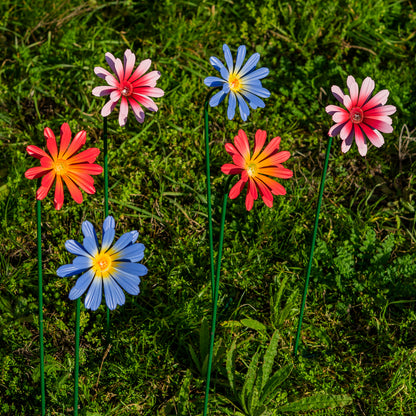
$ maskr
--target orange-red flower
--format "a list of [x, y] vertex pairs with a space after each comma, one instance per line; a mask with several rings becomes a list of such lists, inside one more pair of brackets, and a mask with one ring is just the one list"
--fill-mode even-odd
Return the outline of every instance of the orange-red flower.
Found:
[[287, 151], [278, 152], [281, 139], [280, 137], [273, 138], [263, 151], [261, 151], [266, 141], [267, 133], [261, 130], [257, 130], [255, 137], [255, 145], [253, 154], [251, 157], [249, 143], [246, 134], [243, 130], [239, 130], [238, 134], [234, 139], [235, 146], [230, 143], [225, 144], [226, 151], [232, 156], [234, 164], [224, 164], [221, 169], [224, 174], [241, 174], [241, 178], [231, 189], [229, 195], [231, 199], [237, 198], [247, 182], [248, 186], [246, 201], [246, 210], [251, 210], [259, 192], [264, 202], [268, 207], [272, 207], [273, 203], [273, 195], [286, 195], [285, 187], [273, 180], [268, 176], [287, 179], [293, 176], [293, 171], [283, 167], [282, 163], [288, 160], [291, 154]]
[[32, 145], [28, 146], [26, 150], [30, 155], [40, 160], [41, 166], [28, 169], [25, 173], [25, 177], [29, 179], [34, 179], [42, 177], [41, 185], [36, 194], [36, 199], [41, 200], [45, 198], [56, 178], [54, 204], [55, 210], [59, 210], [63, 207], [64, 197], [63, 181], [65, 183], [74, 201], [78, 203], [82, 203], [83, 197], [79, 187], [89, 194], [95, 194], [94, 179], [89, 175], [97, 175], [103, 172], [102, 167], [94, 163], [100, 152], [99, 148], [90, 148], [76, 154], [86, 142], [86, 131], [81, 131], [76, 134], [71, 143], [71, 132], [69, 124], [65, 123], [61, 126], [60, 133], [60, 146], [59, 151], [54, 133], [49, 127], [45, 128], [44, 133], [48, 150], [50, 155], [36, 146]]

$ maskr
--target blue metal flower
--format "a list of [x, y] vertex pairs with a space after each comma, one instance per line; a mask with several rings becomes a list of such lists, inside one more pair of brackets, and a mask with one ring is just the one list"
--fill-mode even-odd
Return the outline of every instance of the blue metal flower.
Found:
[[115, 222], [113, 216], [108, 216], [103, 223], [103, 229], [101, 249], [99, 247], [97, 236], [93, 225], [88, 221], [82, 222], [82, 231], [84, 236], [83, 245], [74, 240], [67, 240], [65, 246], [68, 251], [76, 256], [72, 263], [58, 268], [57, 275], [61, 277], [67, 277], [82, 273], [68, 295], [71, 300], [77, 299], [88, 290], [85, 300], [85, 308], [95, 310], [101, 305], [103, 286], [104, 288], [105, 300], [109, 309], [114, 310], [117, 305], [122, 305], [126, 302], [123, 289], [130, 294], [137, 296], [140, 292], [139, 285], [141, 280], [139, 276], [147, 275], [147, 268], [138, 262], [143, 259], [145, 248], [143, 244], [134, 244], [138, 237], [138, 231], [133, 231], [123, 234], [111, 248], [115, 235]]
[[217, 71], [219, 71], [222, 78], [216, 77], [209, 77], [205, 78], [204, 83], [209, 87], [222, 87], [221, 91], [214, 95], [209, 102], [210, 106], [215, 107], [223, 101], [226, 95], [229, 95], [227, 116], [231, 120], [234, 118], [237, 101], [238, 103], [241, 117], [244, 122], [251, 113], [245, 99], [253, 110], [259, 107], [264, 108], [266, 104], [258, 97], [267, 98], [271, 95], [267, 89], [263, 88], [260, 80], [266, 77], [269, 73], [269, 69], [264, 67], [254, 70], [260, 58], [260, 53], [253, 54], [242, 67], [246, 53], [246, 47], [243, 45], [238, 48], [235, 67], [233, 64], [233, 59], [229, 47], [224, 43], [223, 48], [227, 69], [217, 57], [210, 57], [210, 62]]

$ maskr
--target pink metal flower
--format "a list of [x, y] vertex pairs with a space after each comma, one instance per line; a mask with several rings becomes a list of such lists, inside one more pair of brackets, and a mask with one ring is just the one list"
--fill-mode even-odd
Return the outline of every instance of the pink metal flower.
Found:
[[151, 59], [146, 59], [140, 63], [133, 73], [136, 59], [135, 55], [130, 50], [126, 50], [124, 54], [124, 66], [119, 58], [115, 58], [111, 53], [106, 53], [105, 58], [115, 76], [103, 68], [99, 67], [94, 68], [94, 73], [107, 82], [109, 86], [98, 86], [93, 89], [92, 94], [96, 96], [105, 96], [110, 95], [110, 99], [104, 106], [101, 111], [101, 116], [106, 117], [112, 112], [120, 100], [119, 121], [120, 126], [124, 126], [127, 120], [129, 103], [138, 122], [143, 123], [145, 116], [141, 104], [148, 110], [157, 112], [158, 108], [154, 101], [150, 97], [160, 97], [164, 95], [164, 91], [159, 88], [155, 88], [157, 81], [160, 77], [160, 71], [153, 71], [145, 74], [150, 67], [151, 63]]
[[354, 137], [361, 156], [365, 156], [367, 152], [367, 144], [366, 137], [375, 147], [381, 147], [384, 143], [384, 139], [380, 132], [389, 133], [393, 132], [392, 123], [392, 119], [388, 116], [396, 113], [396, 107], [392, 105], [385, 105], [389, 94], [389, 90], [383, 90], [371, 97], [375, 85], [374, 81], [369, 77], [365, 78], [360, 89], [353, 76], [348, 76], [347, 83], [350, 95], [345, 95], [338, 86], [332, 86], [331, 90], [336, 99], [344, 105], [347, 110], [334, 105], [330, 105], [325, 108], [326, 112], [331, 115], [333, 120], [336, 124], [331, 127], [328, 133], [332, 138], [339, 134], [342, 140], [341, 150], [345, 153], [350, 149]]

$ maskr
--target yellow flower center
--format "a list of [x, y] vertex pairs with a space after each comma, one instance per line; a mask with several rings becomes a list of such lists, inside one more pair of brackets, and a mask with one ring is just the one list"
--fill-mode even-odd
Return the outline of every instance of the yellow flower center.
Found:
[[242, 85], [240, 78], [240, 76], [234, 73], [233, 73], [231, 74], [230, 74], [228, 82], [231, 90], [234, 92], [238, 92], [241, 89]]
[[97, 256], [93, 261], [93, 267], [95, 272], [99, 272], [104, 273], [108, 272], [111, 267], [112, 263], [112, 260], [110, 255], [106, 253], [101, 253], [97, 255]]
[[68, 168], [68, 164], [66, 160], [62, 159], [56, 159], [58, 160], [54, 161], [54, 166], [53, 168], [56, 174], [59, 175], [63, 175], [67, 173]]
[[255, 177], [257, 175], [258, 169], [257, 164], [255, 163], [250, 163], [246, 165], [246, 169], [247, 173], [250, 177]]

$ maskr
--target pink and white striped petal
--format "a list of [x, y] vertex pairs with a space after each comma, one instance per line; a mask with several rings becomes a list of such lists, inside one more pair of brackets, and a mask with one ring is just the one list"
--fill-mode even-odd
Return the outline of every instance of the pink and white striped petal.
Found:
[[355, 141], [357, 145], [360, 155], [364, 157], [367, 153], [367, 144], [365, 138], [361, 129], [356, 123], [354, 126], [354, 131]]
[[141, 62], [132, 75], [128, 81], [132, 83], [139, 78], [144, 74], [145, 74], [150, 67], [151, 63], [151, 61], [150, 59], [146, 59]]
[[352, 77], [351, 75], [347, 77], [347, 84], [349, 91], [351, 99], [351, 103], [352, 107], [358, 106], [357, 105], [359, 92], [359, 88], [358, 85], [353, 76]]
[[340, 87], [334, 85], [334, 86], [331, 87], [331, 91], [334, 96], [339, 102], [343, 103], [344, 94]]
[[101, 111], [101, 113], [102, 117], [106, 117], [111, 114], [117, 104], [117, 100], [116, 102], [109, 100], [103, 107]]
[[109, 95], [114, 91], [115, 87], [107, 86], [97, 86], [99, 87], [95, 87], [92, 91], [92, 94], [95, 96], [100, 96], [100, 97]]
[[119, 116], [119, 124], [120, 126], [124, 126], [126, 124], [128, 115], [128, 103], [127, 99], [123, 96], [121, 99], [120, 105]]
[[373, 145], [379, 148], [380, 147], [384, 144], [384, 139], [383, 137], [378, 130], [374, 130], [369, 127], [363, 123], [360, 126], [365, 134]]
[[375, 83], [370, 77], [366, 77], [363, 82], [361, 88], [358, 101], [356, 106], [360, 107], [367, 101], [373, 91], [375, 87]]
[[135, 54], [129, 49], [127, 49], [124, 54], [124, 79], [128, 79], [132, 73], [136, 60]]
[[372, 109], [374, 107], [386, 104], [389, 95], [389, 91], [387, 90], [383, 90], [379, 92], [366, 103], [361, 109], [365, 112], [368, 110]]

